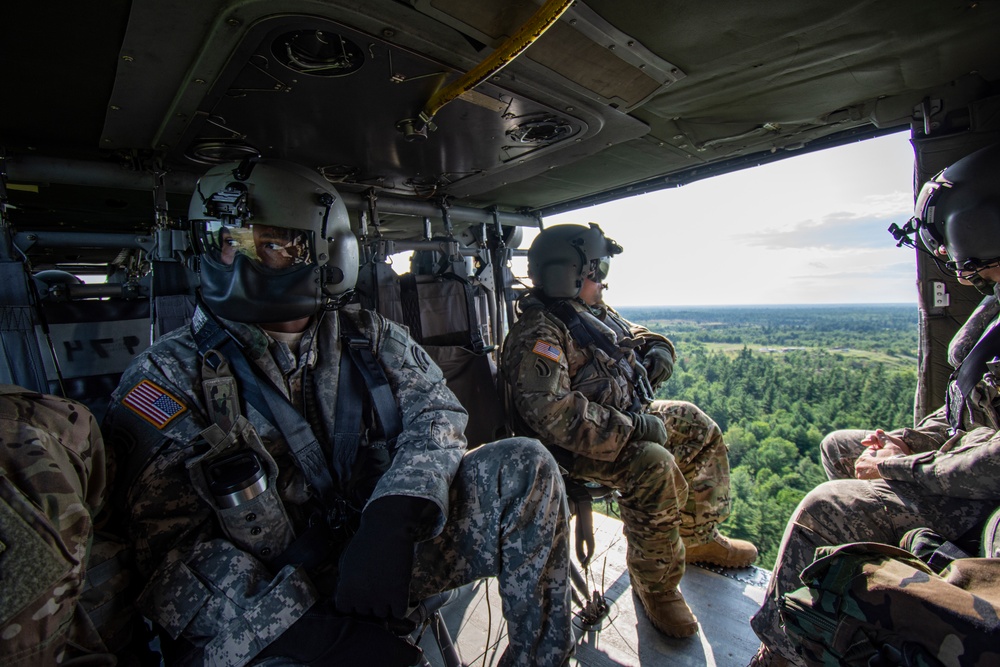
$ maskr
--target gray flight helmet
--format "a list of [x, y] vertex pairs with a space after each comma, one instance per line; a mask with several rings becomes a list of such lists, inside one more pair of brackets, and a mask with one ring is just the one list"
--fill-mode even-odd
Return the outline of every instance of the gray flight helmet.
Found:
[[[283, 161], [252, 159], [214, 166], [200, 179], [190, 202], [189, 219], [193, 223], [200, 242], [201, 297], [214, 314], [230, 320], [255, 324], [290, 321], [313, 315], [325, 307], [333, 307], [346, 300], [356, 286], [359, 260], [358, 241], [351, 229], [347, 209], [335, 188], [318, 173], [303, 166]], [[229, 263], [220, 262], [205, 250], [204, 229], [212, 222], [235, 228], [257, 225], [307, 232], [310, 244], [309, 261], [284, 270], [267, 269], [241, 255]]]
[[922, 244], [933, 255], [939, 257], [946, 251], [949, 268], [970, 270], [990, 264], [1000, 259], [1000, 142], [967, 155], [942, 171], [924, 185], [917, 197], [914, 215]]
[[584, 280], [590, 272], [591, 263], [602, 258], [609, 258], [622, 252], [622, 246], [607, 237], [595, 222], [587, 226], [572, 224], [555, 225], [541, 231], [532, 243], [528, 251], [528, 274], [534, 286], [542, 291], [548, 298], [574, 298], [579, 296]]

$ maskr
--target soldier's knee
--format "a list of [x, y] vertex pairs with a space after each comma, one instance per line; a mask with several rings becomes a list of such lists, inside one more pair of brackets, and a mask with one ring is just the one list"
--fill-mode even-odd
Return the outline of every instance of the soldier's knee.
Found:
[[496, 457], [504, 462], [503, 470], [531, 471], [537, 476], [556, 479], [561, 477], [559, 467], [550, 451], [541, 444], [537, 439], [525, 437], [513, 437], [499, 440], [489, 445]]
[[668, 483], [675, 477], [672, 473], [676, 466], [675, 458], [670, 451], [655, 443], [639, 443], [636, 451], [627, 463], [628, 479], [633, 484], [648, 482], [655, 479], [661, 478]]
[[848, 505], [859, 504], [867, 494], [863, 493], [861, 489], [856, 489], [858, 482], [847, 480], [836, 480], [822, 483], [807, 494], [800, 503], [798, 508], [793, 516], [793, 521], [798, 517], [810, 516], [815, 517], [826, 517], [840, 514], [849, 509]]
[[821, 459], [824, 464], [829, 463], [836, 463], [842, 456], [841, 449], [842, 431], [835, 431], [826, 435], [820, 443], [820, 449]]

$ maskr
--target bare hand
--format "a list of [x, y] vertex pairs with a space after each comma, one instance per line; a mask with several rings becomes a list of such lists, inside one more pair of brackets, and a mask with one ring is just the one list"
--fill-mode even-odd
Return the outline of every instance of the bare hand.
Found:
[[[909, 455], [913, 453], [906, 443], [901, 438], [887, 434], [883, 429], [876, 429], [874, 433], [867, 436], [859, 443], [871, 449], [881, 449], [887, 444], [891, 443], [900, 449], [902, 454]], [[870, 456], [870, 452], [866, 452], [861, 456]]]
[[878, 462], [899, 455], [907, 455], [911, 453], [909, 449], [903, 441], [898, 438], [887, 435], [879, 428], [873, 435], [869, 436], [861, 442], [869, 448], [855, 461], [855, 476], [859, 479], [880, 479], [881, 475], [877, 466]]

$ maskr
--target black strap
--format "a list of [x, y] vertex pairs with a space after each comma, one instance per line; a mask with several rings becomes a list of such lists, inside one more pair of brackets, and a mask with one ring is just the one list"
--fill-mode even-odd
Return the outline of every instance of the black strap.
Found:
[[948, 391], [947, 412], [947, 419], [952, 428], [956, 430], [961, 429], [961, 420], [965, 402], [972, 391], [988, 370], [987, 363], [996, 357], [1000, 356], [1000, 320], [996, 320], [984, 333], [967, 355], [957, 370], [953, 373]]
[[[343, 480], [349, 479], [352, 468], [356, 459], [361, 437], [363, 410], [363, 382], [350, 354], [342, 354], [340, 362], [335, 421], [333, 437], [334, 445], [331, 451], [331, 466], [339, 478]], [[345, 348], [350, 346], [345, 339]]]
[[402, 431], [402, 423], [399, 408], [383, 369], [374, 356], [369, 339], [359, 331], [349, 317], [340, 316], [341, 335], [345, 348], [355, 367], [360, 374], [371, 398], [386, 442], [393, 443]]
[[[334, 483], [321, 448], [309, 425], [282, 393], [275, 388], [269, 379], [254, 371], [243, 352], [241, 345], [209, 315], [202, 326], [195, 331], [195, 340], [203, 359], [210, 350], [215, 349], [227, 359], [239, 383], [241, 392], [248, 404], [253, 406], [268, 421], [281, 431], [300, 468], [310, 483], [317, 491], [325, 506], [329, 509], [335, 506], [337, 498]], [[212, 356], [206, 358], [206, 364], [218, 363]]]
[[[574, 340], [580, 345], [586, 347], [595, 347], [602, 350], [612, 359], [621, 364], [625, 364], [624, 359], [626, 352], [600, 331], [591, 326], [572, 305], [569, 300], [557, 300], [548, 304], [548, 310], [565, 324]], [[654, 398], [652, 388], [644, 374], [640, 376], [634, 368], [629, 368], [635, 380], [633, 384], [635, 391], [632, 397], [632, 404], [629, 409], [635, 412], [642, 411], [643, 405], [651, 402]]]
[[405, 274], [399, 279], [400, 291], [400, 300], [403, 317], [403, 323], [409, 328], [411, 336], [419, 343], [423, 344], [423, 338], [418, 289], [415, 274]]
[[468, 330], [470, 338], [471, 351], [478, 355], [482, 354], [485, 350], [485, 344], [478, 321], [477, 312], [475, 304], [475, 298], [473, 286], [468, 279], [453, 273], [443, 273], [440, 277], [456, 281], [462, 285], [464, 291]]
[[562, 321], [567, 327], [574, 340], [580, 345], [597, 347], [617, 361], [624, 356], [620, 348], [607, 337], [599, 332], [592, 330], [568, 300], [559, 300], [549, 305], [549, 311]]
[[[261, 413], [269, 423], [275, 424], [275, 418], [263, 396], [255, 375], [242, 351], [242, 345], [236, 340], [210, 316], [206, 316], [206, 322], [194, 331], [194, 339], [199, 351], [200, 356], [204, 359], [209, 351], [217, 350], [229, 363], [240, 383], [240, 392], [247, 404], [251, 405]], [[210, 365], [214, 368], [218, 368], [219, 360], [209, 360]]]
[[326, 507], [331, 510], [340, 504], [330, 471], [332, 466], [342, 484], [348, 480], [356, 458], [360, 438], [364, 388], [369, 391], [384, 437], [391, 447], [402, 430], [401, 416], [384, 371], [373, 355], [368, 338], [362, 335], [348, 317], [340, 317], [341, 334], [347, 354], [342, 356], [333, 450], [329, 467], [320, 446], [309, 424], [280, 391], [268, 379], [253, 368], [247, 359], [240, 344], [209, 315], [204, 324], [195, 331], [195, 340], [202, 358], [214, 348], [228, 360], [247, 404], [252, 406], [269, 422], [281, 431], [294, 456], [310, 483], [318, 492]]

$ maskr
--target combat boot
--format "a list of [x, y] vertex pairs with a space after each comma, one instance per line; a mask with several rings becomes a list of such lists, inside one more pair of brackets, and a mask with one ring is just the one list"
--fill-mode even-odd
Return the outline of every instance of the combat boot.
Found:
[[715, 530], [711, 541], [705, 544], [687, 547], [685, 559], [687, 563], [706, 563], [728, 568], [741, 568], [750, 566], [755, 560], [758, 554], [756, 547], [748, 541], [727, 538]]
[[659, 593], [645, 592], [633, 586], [633, 590], [637, 595], [651, 623], [661, 632], [671, 637], [680, 638], [692, 636], [698, 631], [698, 621], [686, 603], [679, 589]]
[[775, 651], [768, 648], [765, 644], [761, 644], [756, 654], [751, 659], [748, 667], [790, 667], [791, 662]]

